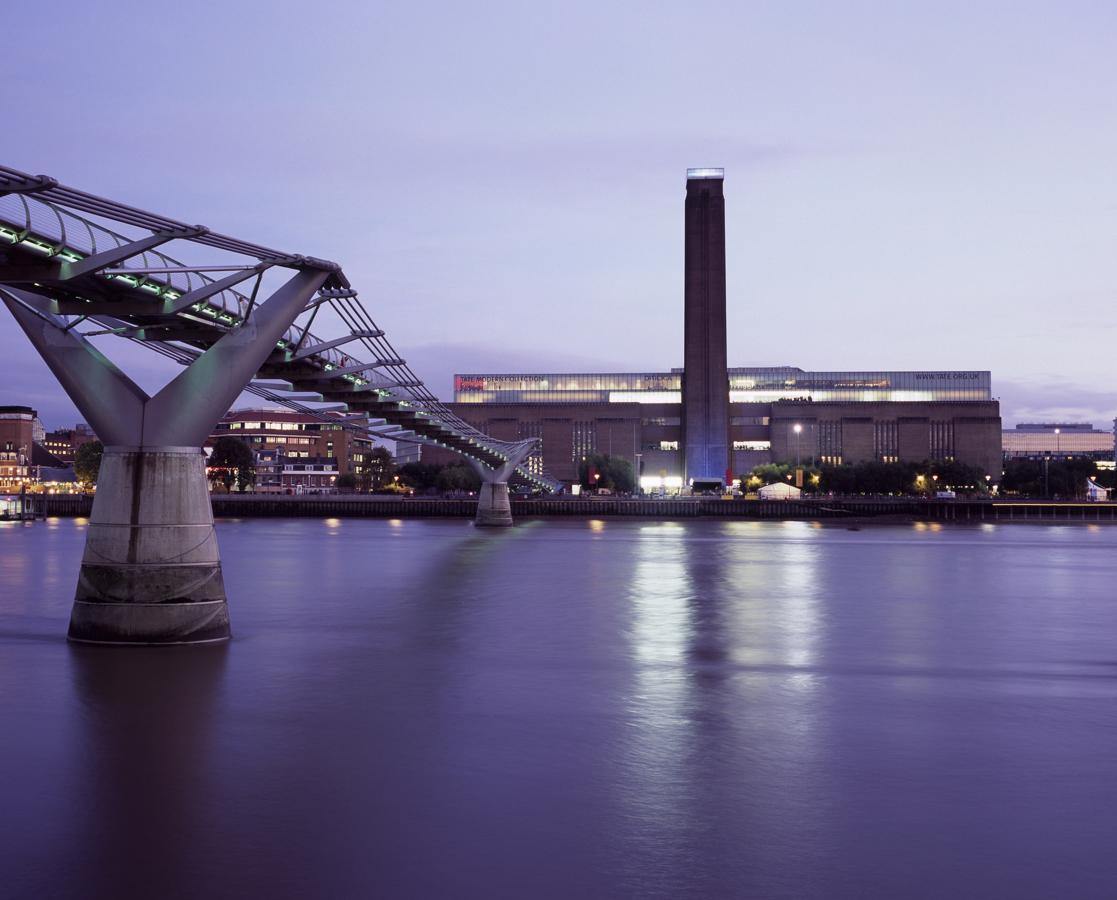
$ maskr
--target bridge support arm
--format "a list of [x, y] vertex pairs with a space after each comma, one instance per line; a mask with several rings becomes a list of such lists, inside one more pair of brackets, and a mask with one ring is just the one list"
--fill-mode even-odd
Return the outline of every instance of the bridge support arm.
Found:
[[298, 272], [262, 304], [258, 305], [246, 322], [225, 335], [154, 396], [148, 405], [143, 427], [144, 443], [161, 446], [201, 446], [218, 420], [228, 409], [271, 353], [275, 352], [277, 342], [305, 307], [307, 301], [329, 277], [330, 272], [314, 269]]
[[108, 445], [140, 445], [144, 406], [149, 396], [88, 341], [71, 330], [66, 330], [64, 321], [40, 309], [47, 303], [36, 303], [37, 297], [12, 288], [0, 289], [0, 297], [73, 402], [103, 442]]

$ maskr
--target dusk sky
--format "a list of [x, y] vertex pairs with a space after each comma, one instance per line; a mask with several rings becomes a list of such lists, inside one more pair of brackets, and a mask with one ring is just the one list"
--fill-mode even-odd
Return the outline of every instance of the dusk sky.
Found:
[[[59, 8], [17, 4], [5, 10], [1, 163], [283, 250], [338, 259], [401, 354], [446, 399], [454, 371], [663, 370], [682, 363], [683, 199], [687, 166], [725, 166], [730, 365], [795, 365], [810, 369], [991, 369], [1005, 422], [1081, 419], [1109, 429], [1117, 410], [1115, 291], [1117, 269], [1117, 5], [1110, 3], [465, 4], [333, 2], [313, 3], [72, 3]], [[6, 312], [2, 310], [1, 403], [36, 405], [49, 428], [73, 423], [79, 417]], [[135, 349], [145, 379], [158, 378], [157, 359]]]

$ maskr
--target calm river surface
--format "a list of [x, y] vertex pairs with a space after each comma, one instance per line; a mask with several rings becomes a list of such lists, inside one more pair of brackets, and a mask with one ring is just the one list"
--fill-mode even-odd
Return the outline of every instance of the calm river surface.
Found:
[[504, 532], [483, 532], [462, 521], [232, 520], [218, 525], [235, 640], [217, 648], [117, 649], [72, 646], [63, 641], [85, 532], [81, 520], [0, 526], [0, 893], [1, 897], [534, 898], [1116, 897], [1117, 888], [1117, 527], [871, 525], [858, 531], [793, 522], [533, 521]]

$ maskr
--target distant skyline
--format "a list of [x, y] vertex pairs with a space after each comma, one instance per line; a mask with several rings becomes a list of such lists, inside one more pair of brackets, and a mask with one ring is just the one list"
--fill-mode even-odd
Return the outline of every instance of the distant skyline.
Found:
[[[57, 177], [66, 183], [275, 247], [339, 260], [393, 343], [440, 396], [449, 399], [454, 371], [662, 370], [682, 363], [682, 210], [687, 166], [725, 166], [730, 366], [794, 365], [809, 369], [991, 369], [1006, 428], [1020, 421], [1088, 421], [1107, 429], [1117, 413], [1113, 355], [1117, 274], [1117, 91], [1117, 8], [1099, 3], [868, 4], [577, 4], [544, 9], [514, 4], [380, 6], [330, 0], [314, 5], [199, 2], [189, 9], [158, 1], [138, 8], [111, 1], [72, 7], [45, 26], [40, 11], [22, 5], [5, 13], [7, 87], [0, 97], [4, 164]], [[78, 415], [4, 310], [0, 404], [34, 405], [50, 428], [71, 424]], [[172, 373], [154, 354], [104, 343], [152, 386]]]

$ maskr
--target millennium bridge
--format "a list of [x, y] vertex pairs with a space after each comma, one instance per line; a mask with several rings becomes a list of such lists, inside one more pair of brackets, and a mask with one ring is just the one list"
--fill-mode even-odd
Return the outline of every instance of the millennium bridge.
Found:
[[[475, 519], [478, 525], [511, 525], [510, 478], [552, 491], [559, 485], [532, 463], [537, 439], [507, 443], [486, 435], [454, 415], [418, 378], [375, 322], [339, 264], [314, 257], [284, 253], [64, 186], [54, 179], [0, 166], [0, 298], [105, 446], [69, 630], [71, 640], [101, 643], [194, 643], [228, 639], [229, 619], [201, 446], [242, 391], [372, 437], [437, 446], [458, 452], [483, 478]], [[89, 340], [107, 334], [138, 344], [181, 364], [183, 370], [151, 397]]]

